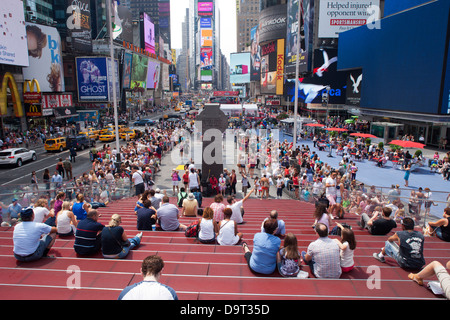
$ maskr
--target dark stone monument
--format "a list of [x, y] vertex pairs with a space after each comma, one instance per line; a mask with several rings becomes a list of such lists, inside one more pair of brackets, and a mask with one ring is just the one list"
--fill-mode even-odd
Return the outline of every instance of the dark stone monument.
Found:
[[224, 168], [223, 163], [223, 156], [222, 152], [223, 140], [223, 133], [228, 127], [228, 117], [224, 112], [220, 110], [220, 104], [205, 104], [203, 111], [196, 117], [196, 122], [202, 122], [196, 124], [197, 128], [201, 125], [202, 141], [202, 182], [209, 181], [209, 177], [213, 175], [218, 179]]

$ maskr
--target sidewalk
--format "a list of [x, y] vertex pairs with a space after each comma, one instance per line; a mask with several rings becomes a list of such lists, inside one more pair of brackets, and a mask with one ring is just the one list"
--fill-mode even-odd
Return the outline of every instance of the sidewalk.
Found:
[[[160, 171], [156, 174], [154, 189], [159, 188], [161, 191], [166, 190], [167, 194], [171, 196], [172, 194], [172, 181], [171, 179], [172, 169], [176, 168], [180, 165], [183, 165], [189, 162], [190, 157], [184, 157], [185, 163], [173, 163], [171, 153], [179, 153], [179, 144], [173, 150], [163, 155], [161, 163]], [[236, 172], [238, 182], [236, 186], [236, 198], [241, 200], [244, 196], [242, 189], [242, 176], [239, 172], [239, 168], [237, 166], [238, 150], [234, 147], [234, 142], [231, 142], [224, 146], [223, 154], [224, 162], [224, 168], [230, 172], [233, 168]], [[194, 155], [202, 151], [201, 141], [191, 146], [191, 156], [195, 159]], [[269, 199], [276, 199], [276, 186], [271, 185], [269, 189]], [[255, 169], [254, 173], [258, 178], [262, 177], [261, 165], [259, 169]], [[283, 195], [282, 199], [293, 199], [283, 191]], [[254, 179], [249, 180], [251, 187], [248, 191], [250, 191], [254, 186]], [[201, 164], [195, 163], [196, 169], [201, 169]], [[249, 198], [261, 198], [253, 193]], [[180, 177], [183, 173], [183, 170], [179, 171]], [[181, 187], [183, 183], [179, 182], [179, 187]], [[226, 138], [223, 142], [226, 143]], [[233, 159], [230, 157], [234, 155]], [[229, 151], [233, 149], [233, 152]]]

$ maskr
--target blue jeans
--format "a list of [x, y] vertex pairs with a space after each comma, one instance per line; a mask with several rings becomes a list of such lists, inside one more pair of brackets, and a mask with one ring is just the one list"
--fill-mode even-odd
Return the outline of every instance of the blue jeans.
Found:
[[130, 243], [130, 246], [124, 247], [123, 247], [121, 252], [119, 254], [115, 255], [102, 255], [107, 259], [124, 259], [128, 255], [130, 250], [131, 250], [139, 245], [141, 240], [139, 237], [135, 236], [134, 238], [128, 239]]
[[314, 274], [314, 260], [312, 260], [308, 262], [305, 260], [306, 252], [304, 251], [302, 251], [301, 254], [303, 261], [307, 263], [310, 268], [311, 273]]
[[33, 261], [38, 260], [44, 256], [48, 250], [47, 249], [47, 248], [53, 240], [53, 237], [47, 234], [43, 236], [39, 243], [38, 247], [34, 253], [30, 255], [26, 256], [21, 256], [14, 253], [14, 257], [18, 260], [24, 262], [29, 262]]
[[396, 244], [398, 243], [386, 241], [385, 244], [385, 251], [386, 255], [392, 258], [394, 258], [399, 264], [399, 246]]

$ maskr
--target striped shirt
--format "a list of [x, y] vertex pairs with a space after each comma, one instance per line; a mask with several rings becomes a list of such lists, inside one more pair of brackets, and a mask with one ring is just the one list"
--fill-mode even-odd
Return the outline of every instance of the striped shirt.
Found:
[[160, 283], [156, 281], [144, 281], [146, 280], [140, 282], [133, 285], [127, 287], [123, 290], [119, 296], [118, 300], [178, 300], [175, 290], [168, 286]]
[[76, 231], [75, 236], [74, 248], [78, 253], [82, 253], [91, 249], [95, 248], [96, 243], [97, 239], [97, 232], [103, 230], [104, 225], [89, 218], [79, 221]]
[[331, 239], [327, 237], [321, 237], [313, 242], [308, 246], [307, 254], [311, 256], [314, 263], [314, 275], [318, 278], [339, 278], [342, 272], [340, 264], [340, 249], [337, 243]]

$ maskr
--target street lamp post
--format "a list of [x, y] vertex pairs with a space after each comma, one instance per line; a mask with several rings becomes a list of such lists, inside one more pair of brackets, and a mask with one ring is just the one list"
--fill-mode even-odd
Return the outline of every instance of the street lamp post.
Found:
[[118, 126], [118, 119], [117, 100], [117, 96], [116, 91], [117, 93], [116, 82], [116, 67], [114, 58], [113, 35], [113, 29], [112, 24], [114, 20], [113, 17], [114, 11], [112, 8], [113, 0], [106, 0], [108, 28], [110, 44], [110, 55], [112, 67], [112, 80], [113, 102], [114, 112], [115, 126], [116, 148], [117, 149], [116, 160], [117, 163], [120, 163], [120, 148]]
[[298, 23], [296, 51], [296, 62], [295, 83], [295, 92], [294, 113], [294, 122], [293, 143], [293, 147], [294, 151], [296, 149], [297, 141], [297, 126], [298, 104], [298, 100], [299, 78], [299, 68], [300, 40], [300, 29], [301, 5], [300, 0], [298, 0]]

